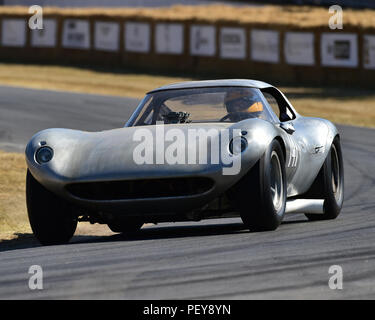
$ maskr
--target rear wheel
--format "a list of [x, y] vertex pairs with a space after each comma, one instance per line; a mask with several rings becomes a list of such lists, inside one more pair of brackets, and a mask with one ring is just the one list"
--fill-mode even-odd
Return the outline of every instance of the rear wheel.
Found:
[[239, 210], [242, 219], [246, 227], [255, 231], [261, 231], [274, 230], [280, 225], [285, 213], [287, 189], [286, 182], [285, 165], [284, 156], [280, 145], [278, 141], [274, 140], [270, 145], [264, 154], [258, 162], [245, 177], [241, 180], [235, 193], [235, 200]]
[[67, 243], [72, 238], [77, 226], [77, 218], [73, 213], [73, 209], [67, 202], [46, 189], [32, 176], [28, 169], [26, 180], [26, 196], [28, 215], [32, 230], [35, 236], [42, 245], [50, 245]]
[[319, 220], [325, 220], [334, 219], [340, 214], [344, 199], [344, 172], [341, 146], [339, 137], [336, 137], [333, 142], [329, 153], [312, 187], [310, 192], [315, 198], [324, 199], [324, 214], [306, 214], [306, 217], [310, 220], [314, 221]]

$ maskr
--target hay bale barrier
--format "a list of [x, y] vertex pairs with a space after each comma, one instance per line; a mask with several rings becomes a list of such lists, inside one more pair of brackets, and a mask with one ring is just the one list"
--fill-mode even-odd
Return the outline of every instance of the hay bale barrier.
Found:
[[205, 6], [176, 6], [168, 8], [149, 8], [105, 9], [101, 8], [69, 9], [47, 7], [43, 9], [44, 30], [31, 30], [28, 26], [29, 15], [27, 7], [0, 7], [0, 61], [50, 63], [59, 64], [64, 63], [134, 67], [155, 72], [185, 72], [198, 75], [211, 75], [215, 77], [257, 78], [278, 83], [299, 83], [309, 85], [345, 85], [375, 88], [375, 10], [344, 10], [344, 30], [331, 30], [328, 25], [330, 15], [326, 8], [299, 6], [234, 7], [219, 5]]

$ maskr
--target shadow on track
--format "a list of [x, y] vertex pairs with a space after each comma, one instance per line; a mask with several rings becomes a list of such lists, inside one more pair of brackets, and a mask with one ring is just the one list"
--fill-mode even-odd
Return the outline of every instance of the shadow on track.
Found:
[[[95, 242], [124, 241], [141, 241], [150, 240], [195, 237], [200, 237], [246, 233], [251, 233], [241, 222], [238, 223], [215, 224], [203, 225], [198, 223], [195, 225], [180, 226], [176, 225], [146, 227], [135, 233], [129, 234], [116, 234], [109, 236], [96, 237], [89, 236], [86, 240], [84, 236], [73, 238], [72, 243]], [[296, 220], [283, 221], [282, 225], [305, 223], [309, 223], [308, 219]], [[269, 231], [273, 233], [278, 231]]]
[[[201, 237], [245, 233], [249, 232], [241, 222], [238, 223], [216, 224], [203, 225], [201, 224], [179, 226], [181, 225], [156, 226], [146, 227], [140, 230], [139, 232], [130, 234], [112, 234], [103, 236], [91, 235], [75, 235], [67, 246], [82, 243], [92, 243], [126, 241], [139, 241], [165, 239], [196, 237]], [[9, 240], [2, 240], [0, 243], [0, 252], [39, 247], [41, 246], [32, 233], [16, 233], [14, 234], [17, 238]], [[290, 220], [288, 221], [283, 221], [281, 225], [304, 223], [308, 220]], [[278, 231], [269, 231], [273, 233]]]
[[137, 233], [133, 234], [121, 234], [122, 239], [129, 241], [148, 240], [165, 239], [178, 238], [191, 237], [208, 236], [212, 236], [230, 234], [238, 233], [247, 231], [242, 223], [232, 223], [228, 224], [222, 224], [202, 225], [176, 226], [154, 227], [141, 229], [141, 231]]
[[[37, 247], [41, 247], [42, 246], [37, 240], [32, 233], [14, 233], [14, 236], [18, 236], [16, 238], [9, 240], [0, 240], [0, 253], [2, 252], [16, 250], [21, 249], [25, 249]], [[73, 237], [72, 242], [87, 242], [94, 241], [98, 239], [104, 239], [118, 236], [116, 235], [103, 237], [101, 236], [79, 235]]]

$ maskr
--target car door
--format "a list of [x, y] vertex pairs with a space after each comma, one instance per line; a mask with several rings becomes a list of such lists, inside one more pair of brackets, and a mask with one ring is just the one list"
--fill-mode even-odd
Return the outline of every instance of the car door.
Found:
[[299, 142], [303, 140], [302, 136], [304, 131], [299, 123], [297, 114], [285, 97], [279, 90], [273, 87], [272, 87], [261, 90], [267, 102], [276, 116], [278, 120], [277, 124], [283, 132], [282, 136], [284, 140], [286, 148], [286, 152], [285, 165], [288, 184], [288, 196], [294, 195], [299, 192], [293, 182], [296, 174], [301, 163], [301, 158], [304, 158], [304, 150]]
[[280, 120], [279, 126], [286, 134], [283, 135], [284, 139], [290, 148], [286, 150], [286, 168], [288, 183], [288, 197], [307, 192], [317, 175], [325, 159], [327, 153], [325, 149], [325, 144], [329, 129], [322, 119], [309, 117], [304, 117], [298, 114], [285, 96], [277, 88], [271, 87], [262, 90], [263, 95]]

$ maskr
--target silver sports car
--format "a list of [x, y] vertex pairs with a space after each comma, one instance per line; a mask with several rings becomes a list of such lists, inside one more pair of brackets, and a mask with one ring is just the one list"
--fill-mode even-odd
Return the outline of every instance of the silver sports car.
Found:
[[298, 114], [286, 97], [276, 88], [264, 82], [249, 80], [215, 80], [180, 83], [166, 86], [148, 92], [124, 127], [100, 132], [88, 132], [66, 129], [48, 129], [35, 134], [26, 147], [27, 171], [27, 205], [30, 224], [37, 239], [44, 245], [64, 243], [71, 239], [79, 221], [107, 224], [115, 232], [133, 233], [139, 230], [143, 224], [178, 221], [197, 221], [208, 218], [240, 216], [246, 227], [253, 231], [274, 230], [279, 226], [285, 213], [303, 213], [311, 220], [336, 219], [343, 205], [344, 183], [343, 164], [339, 132], [330, 121], [318, 118], [304, 117]]

